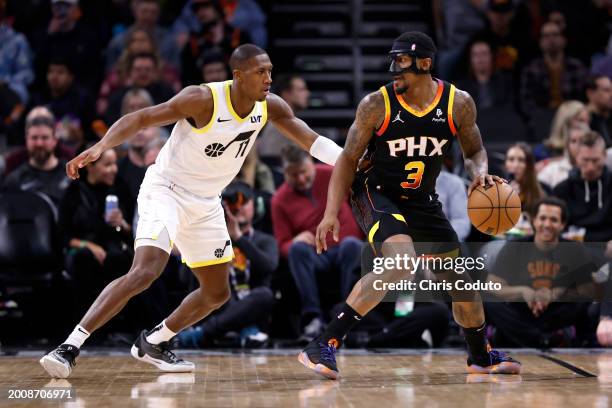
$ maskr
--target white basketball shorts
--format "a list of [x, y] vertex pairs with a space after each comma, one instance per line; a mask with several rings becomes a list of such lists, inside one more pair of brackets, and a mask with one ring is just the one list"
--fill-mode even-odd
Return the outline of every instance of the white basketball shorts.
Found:
[[[227, 228], [220, 196], [202, 197], [193, 194], [171, 181], [167, 180], [156, 173], [152, 166], [147, 171], [138, 195], [138, 207], [139, 217], [134, 248], [141, 246], [156, 246], [170, 254], [173, 244], [177, 245], [184, 261], [189, 267], [193, 268], [229, 262], [233, 259], [233, 250]], [[155, 244], [165, 227], [171, 242]]]

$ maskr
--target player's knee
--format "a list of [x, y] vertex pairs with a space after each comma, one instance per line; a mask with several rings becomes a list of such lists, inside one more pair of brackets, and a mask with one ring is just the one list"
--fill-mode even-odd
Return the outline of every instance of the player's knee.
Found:
[[215, 309], [219, 308], [229, 300], [231, 296], [231, 292], [229, 286], [225, 286], [225, 287], [212, 291], [213, 290], [205, 291], [203, 298], [204, 302], [206, 303], [207, 307], [211, 307]]
[[145, 290], [156, 280], [159, 275], [156, 271], [149, 268], [145, 268], [134, 266], [130, 271], [127, 276], [128, 280], [127, 285], [132, 291], [140, 292]]

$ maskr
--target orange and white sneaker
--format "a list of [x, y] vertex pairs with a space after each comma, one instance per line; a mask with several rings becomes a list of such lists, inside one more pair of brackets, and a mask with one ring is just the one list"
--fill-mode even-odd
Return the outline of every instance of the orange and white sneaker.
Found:
[[511, 357], [506, 353], [500, 351], [494, 350], [489, 347], [488, 354], [489, 360], [487, 365], [479, 364], [478, 364], [469, 357], [467, 361], [467, 372], [470, 374], [520, 374], [521, 370], [521, 363]]

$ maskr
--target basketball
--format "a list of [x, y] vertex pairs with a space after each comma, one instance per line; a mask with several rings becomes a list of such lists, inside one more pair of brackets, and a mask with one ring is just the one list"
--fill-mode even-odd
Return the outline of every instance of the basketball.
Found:
[[517, 192], [508, 183], [495, 183], [484, 188], [480, 186], [474, 189], [468, 198], [468, 214], [472, 223], [477, 230], [489, 235], [496, 235], [504, 233], [513, 227], [518, 222], [521, 212], [521, 202]]

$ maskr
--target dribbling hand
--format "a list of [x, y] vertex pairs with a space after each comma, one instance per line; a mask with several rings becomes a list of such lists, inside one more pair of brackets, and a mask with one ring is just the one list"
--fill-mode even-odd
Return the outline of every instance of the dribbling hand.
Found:
[[73, 159], [66, 164], [66, 172], [68, 177], [74, 180], [79, 179], [79, 169], [83, 168], [88, 164], [97, 160], [103, 152], [104, 150], [96, 144], [83, 152]]
[[471, 193], [475, 188], [480, 187], [484, 188], [488, 185], [492, 185], [496, 182], [501, 184], [503, 183], [507, 183], [507, 180], [495, 175], [483, 174], [476, 177], [472, 182], [468, 189], [468, 198], [471, 194]]
[[317, 228], [315, 238], [316, 250], [318, 254], [321, 254], [322, 252], [327, 250], [327, 234], [331, 231], [335, 242], [339, 242], [339, 229], [340, 225], [337, 216], [324, 216], [323, 220], [320, 223]]

